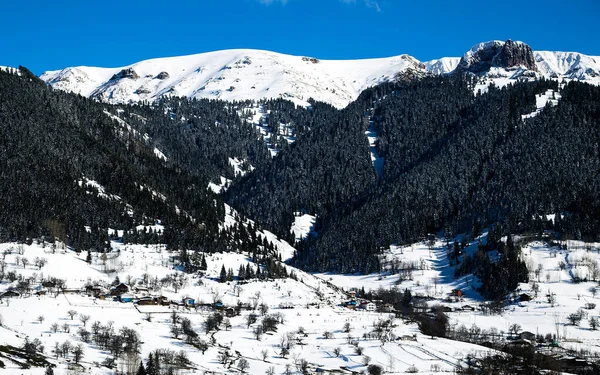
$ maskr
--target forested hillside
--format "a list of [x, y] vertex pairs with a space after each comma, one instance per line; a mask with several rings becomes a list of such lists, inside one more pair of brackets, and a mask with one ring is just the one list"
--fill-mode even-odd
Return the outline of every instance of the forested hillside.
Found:
[[[318, 215], [318, 235], [300, 244], [296, 264], [311, 270], [351, 272], [369, 272], [378, 270], [376, 253], [393, 243], [405, 243], [425, 237], [428, 233], [469, 231], [496, 223], [513, 232], [540, 230], [551, 225], [544, 217], [548, 214], [559, 214], [555, 227], [565, 236], [595, 238], [600, 229], [599, 184], [600, 91], [598, 87], [572, 81], [559, 89], [557, 81], [542, 80], [499, 88], [493, 86], [485, 93], [473, 94], [474, 82], [467, 76], [454, 75], [394, 84], [384, 84], [365, 91], [355, 103], [336, 114], [319, 117], [317, 107], [310, 110], [315, 122], [309, 131], [265, 169], [258, 170], [230, 192], [228, 199], [243, 210], [283, 234], [291, 224], [293, 211], [302, 209]], [[366, 135], [370, 118], [377, 133], [377, 149], [380, 156], [385, 158], [383, 178], [378, 181], [370, 162]], [[562, 97], [555, 107], [548, 107], [536, 116], [524, 118], [536, 110], [536, 95], [552, 90]]]
[[209, 182], [224, 176], [233, 179], [234, 173], [228, 158], [238, 157], [258, 166], [271, 161], [268, 153], [252, 125], [242, 123], [233, 107], [223, 102], [203, 100], [167, 99], [150, 105], [122, 106], [116, 107], [102, 104], [86, 98], [52, 89], [23, 68], [20, 75], [0, 72], [0, 121], [2, 132], [0, 139], [0, 208], [0, 237], [2, 241], [31, 239], [47, 235], [64, 241], [78, 249], [103, 250], [107, 245], [108, 228], [125, 230], [130, 240], [137, 238], [138, 225], [153, 225], [160, 221], [165, 228], [162, 240], [174, 248], [185, 247], [189, 249], [210, 251], [223, 250], [232, 243], [220, 227], [225, 218], [225, 208], [221, 199], [207, 188]]
[[[497, 235], [554, 229], [564, 237], [596, 239], [600, 232], [599, 157], [600, 88], [579, 82], [561, 83], [543, 79], [474, 93], [475, 81], [472, 76], [452, 75], [383, 84], [368, 90], [344, 110], [313, 101], [307, 109], [282, 100], [263, 102], [269, 128], [281, 150], [272, 160], [255, 125], [242, 120], [255, 104], [168, 98], [149, 104], [111, 106], [51, 89], [23, 68], [20, 75], [0, 73], [0, 121], [3, 130], [0, 187], [2, 239], [24, 239], [51, 234], [78, 248], [104, 249], [108, 228], [125, 230], [126, 241], [159, 241], [156, 233], [137, 233], [140, 225], [151, 225], [159, 221], [166, 227], [160, 239], [173, 248], [208, 251], [225, 250], [241, 246], [248, 250], [264, 245], [253, 232], [236, 225], [224, 232], [225, 207], [221, 198], [207, 189], [210, 182], [219, 182], [224, 177], [234, 182], [224, 199], [245, 215], [288, 239], [295, 212], [303, 211], [318, 216], [314, 235], [299, 244], [294, 263], [309, 270], [352, 272], [379, 271], [378, 254], [392, 243], [401, 244], [421, 239], [431, 233], [460, 233], [493, 225], [501, 229]], [[376, 152], [384, 161], [382, 174], [375, 173], [365, 132], [370, 127], [377, 135]], [[255, 170], [242, 177], [231, 166], [231, 157], [249, 163]], [[289, 145], [278, 135], [279, 123], [294, 129], [295, 142]], [[535, 112], [539, 94], [554, 96], [556, 105]], [[545, 220], [549, 214], [557, 214], [555, 223]]]

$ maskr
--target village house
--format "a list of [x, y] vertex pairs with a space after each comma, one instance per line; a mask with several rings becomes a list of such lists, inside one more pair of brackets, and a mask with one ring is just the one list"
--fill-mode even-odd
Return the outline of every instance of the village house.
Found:
[[119, 297], [123, 294], [125, 294], [129, 292], [129, 287], [123, 283], [121, 283], [111, 289], [109, 293], [110, 296], [115, 297]]
[[521, 302], [526, 302], [531, 301], [532, 297], [529, 295], [525, 293], [521, 294], [520, 293], [519, 300]]
[[387, 313], [395, 312], [395, 310], [392, 304], [387, 303], [379, 306], [379, 311], [382, 312], [389, 312]]
[[9, 290], [0, 294], [0, 300], [8, 298], [13, 298], [22, 296], [21, 295], [21, 294], [13, 290]]
[[376, 304], [372, 302], [368, 301], [361, 301], [358, 307], [360, 309], [371, 312], [376, 311]]
[[146, 305], [157, 305], [158, 303], [158, 302], [157, 298], [153, 298], [148, 296], [149, 297], [143, 297], [139, 299], [138, 298], [137, 304], [141, 306]]

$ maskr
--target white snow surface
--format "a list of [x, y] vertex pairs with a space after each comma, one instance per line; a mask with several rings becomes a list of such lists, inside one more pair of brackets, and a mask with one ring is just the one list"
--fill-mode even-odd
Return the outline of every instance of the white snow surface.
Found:
[[[396, 73], [411, 69], [426, 72], [429, 68], [437, 74], [446, 73], [457, 64], [458, 59], [439, 59], [425, 65], [409, 55], [382, 58], [358, 60], [321, 60], [300, 56], [295, 56], [260, 50], [238, 49], [205, 53], [186, 56], [152, 59], [117, 68], [81, 67], [70, 67], [62, 70], [45, 72], [41, 78], [56, 88], [77, 93], [111, 103], [135, 102], [141, 100], [154, 100], [163, 95], [170, 95], [200, 98], [216, 98], [226, 100], [257, 100], [265, 98], [285, 98], [305, 106], [310, 98], [329, 103], [339, 108], [344, 107], [357, 98], [364, 89], [384, 81], [393, 80]], [[132, 69], [138, 78], [110, 79], [124, 69]]]
[[[393, 336], [398, 337], [416, 337], [416, 341], [394, 340], [383, 345], [380, 341], [365, 339], [362, 335], [372, 331], [374, 322], [393, 317], [389, 314], [346, 309], [337, 305], [349, 298], [339, 287], [347, 289], [388, 287], [397, 283], [399, 274], [384, 273], [380, 275], [311, 275], [286, 265], [299, 279], [218, 283], [221, 265], [236, 271], [240, 265], [253, 264], [247, 253], [223, 253], [207, 254], [207, 270], [204, 276], [184, 275], [177, 266], [176, 253], [169, 252], [161, 245], [126, 245], [113, 241], [105, 263], [98, 254], [93, 254], [91, 265], [85, 262], [86, 252], [78, 254], [60, 244], [55, 247], [48, 244], [21, 245], [13, 243], [0, 244], [0, 251], [12, 250], [4, 256], [7, 271], [13, 271], [26, 278], [57, 277], [65, 279], [67, 288], [80, 288], [89, 280], [109, 283], [117, 276], [123, 281], [139, 282], [144, 274], [159, 278], [175, 273], [184, 276], [185, 281], [178, 291], [167, 285], [149, 293], [165, 296], [176, 302], [187, 296], [209, 305], [218, 299], [228, 306], [256, 299], [267, 306], [270, 313], [281, 313], [284, 319], [277, 332], [266, 334], [258, 341], [252, 330], [260, 321], [247, 327], [245, 311], [239, 316], [229, 318], [232, 327], [214, 332], [215, 341], [204, 354], [170, 334], [172, 310], [187, 318], [202, 339], [210, 343], [211, 335], [203, 333], [202, 324], [211, 312], [209, 307], [195, 309], [182, 307], [142, 306], [106, 300], [98, 300], [81, 293], [10, 298], [0, 302], [0, 311], [4, 324], [0, 329], [0, 343], [21, 346], [26, 338], [39, 338], [46, 347], [45, 353], [56, 366], [55, 373], [66, 374], [72, 357], [55, 359], [51, 352], [54, 343], [68, 340], [73, 344], [83, 344], [86, 373], [96, 375], [114, 372], [98, 365], [110, 354], [93, 344], [84, 344], [77, 332], [84, 325], [76, 316], [72, 321], [66, 312], [72, 309], [103, 324], [113, 321], [116, 330], [125, 327], [136, 329], [143, 341], [141, 356], [146, 357], [150, 351], [161, 348], [185, 351], [194, 368], [181, 374], [212, 372], [219, 374], [231, 373], [218, 362], [218, 354], [228, 349], [235, 357], [248, 359], [250, 374], [262, 374], [272, 365], [278, 374], [299, 358], [306, 359], [313, 370], [318, 367], [328, 371], [347, 369], [359, 372], [366, 369], [362, 358], [348, 342], [348, 335], [359, 343], [374, 364], [382, 365], [389, 374], [405, 374], [413, 364], [419, 373], [430, 374], [450, 373], [465, 355], [489, 352], [485, 347], [441, 338], [433, 339], [420, 334], [416, 324], [394, 318]], [[590, 279], [600, 259], [600, 243], [565, 242], [568, 251], [539, 242], [531, 242], [524, 246], [522, 256], [531, 271], [529, 284], [521, 284], [519, 293], [532, 294], [532, 301], [510, 303], [502, 315], [485, 315], [478, 309], [482, 299], [474, 289], [476, 283], [470, 275], [454, 279], [446, 257], [445, 241], [438, 239], [433, 244], [424, 242], [406, 246], [391, 246], [382, 258], [385, 266], [400, 268], [418, 266], [397, 288], [409, 288], [416, 294], [430, 296], [429, 305], [444, 304], [449, 308], [450, 325], [456, 329], [462, 325], [470, 329], [474, 325], [506, 335], [511, 325], [518, 324], [522, 330], [542, 334], [558, 334], [559, 345], [564, 348], [597, 350], [600, 340], [585, 318], [578, 327], [568, 323], [566, 317], [583, 307], [588, 317], [598, 317], [598, 308], [586, 309], [587, 304], [600, 304], [597, 282], [573, 283], [573, 278]], [[3, 359], [7, 366], [2, 373], [42, 375], [44, 368], [22, 369], [10, 361]], [[279, 356], [280, 341], [288, 334], [303, 345], [293, 345], [287, 358]], [[47, 259], [47, 264], [41, 269], [31, 264], [24, 266], [17, 260], [24, 257], [32, 260], [37, 257]], [[485, 234], [468, 242], [467, 254], [476, 251], [478, 241], [486, 242]], [[465, 294], [461, 299], [449, 298], [450, 290], [460, 288]], [[233, 225], [235, 212], [228, 208], [226, 224]], [[0, 285], [0, 293], [15, 285], [4, 280]], [[346, 334], [341, 328], [348, 322], [352, 330]], [[58, 333], [50, 330], [53, 323], [59, 323]], [[539, 294], [532, 290], [533, 282], [539, 284]], [[322, 337], [325, 331], [332, 332], [330, 340]], [[306, 335], [297, 335], [298, 327], [303, 327]], [[474, 311], [463, 311], [465, 305], [474, 306]], [[555, 295], [555, 301], [550, 303], [546, 295]], [[333, 352], [338, 346], [341, 352], [338, 357]], [[266, 362], [262, 358], [262, 351], [266, 351]]]
[[365, 131], [369, 143], [370, 155], [373, 167], [379, 178], [383, 178], [384, 170], [384, 158], [379, 155], [376, 148], [377, 134], [374, 127], [374, 122], [370, 120], [370, 125], [367, 131]]
[[[89, 315], [88, 329], [96, 320], [103, 325], [113, 321], [115, 332], [124, 327], [133, 328], [140, 336], [142, 343], [140, 355], [145, 359], [152, 350], [167, 349], [185, 352], [194, 366], [181, 374], [212, 372], [218, 374], [231, 373], [218, 362], [218, 354], [228, 349], [233, 357], [244, 358], [249, 362], [248, 374], [262, 374], [272, 365], [277, 373], [283, 373], [286, 365], [304, 357], [313, 369], [338, 370], [345, 367], [357, 371], [366, 370], [362, 356], [356, 354], [354, 346], [348, 342], [348, 335], [357, 340], [373, 363], [385, 367], [389, 373], [404, 373], [414, 364], [421, 373], [429, 373], [432, 364], [439, 365], [440, 373], [451, 372], [456, 364], [468, 353], [489, 351], [480, 346], [443, 339], [433, 339], [419, 334], [416, 324], [394, 319], [393, 336], [399, 337], [416, 335], [417, 341], [388, 342], [383, 345], [380, 341], [365, 339], [362, 335], [373, 331], [373, 323], [381, 319], [393, 318], [392, 314], [350, 310], [337, 305], [348, 297], [334, 286], [315, 276], [296, 270], [298, 280], [253, 281], [243, 284], [235, 282], [221, 283], [217, 282], [221, 265], [235, 269], [252, 261], [245, 255], [236, 253], [207, 254], [208, 268], [204, 277], [187, 275], [182, 287], [177, 291], [167, 285], [150, 294], [165, 296], [177, 302], [187, 296], [208, 305], [197, 309], [173, 306], [138, 306], [128, 303], [96, 299], [81, 293], [21, 297], [6, 299], [0, 303], [3, 325], [0, 329], [0, 343], [21, 347], [26, 339], [38, 338], [44, 345], [49, 361], [56, 365], [55, 374], [68, 374], [72, 356], [55, 358], [51, 351], [55, 343], [69, 340], [73, 345], [82, 344], [84, 348], [83, 366], [87, 375], [111, 374], [115, 371], [98, 365], [111, 354], [92, 343], [84, 343], [77, 332], [85, 326], [78, 316]], [[178, 253], [169, 253], [161, 245], [124, 245], [113, 241], [113, 249], [106, 262], [113, 271], [106, 274], [102, 259], [94, 253], [91, 265], [85, 262], [86, 252], [78, 254], [60, 245], [55, 249], [48, 244], [19, 245], [14, 243], [0, 244], [0, 251], [13, 249], [5, 258], [8, 270], [17, 272], [25, 277], [59, 277], [65, 279], [67, 288], [80, 288], [89, 280], [110, 283], [117, 275], [123, 281], [130, 279], [136, 285], [144, 273], [160, 279], [168, 274], [182, 274], [173, 258]], [[238, 301], [251, 303], [254, 299], [268, 307], [270, 313], [282, 314], [283, 322], [276, 332], [266, 334], [258, 341], [252, 331], [260, 322], [246, 326], [246, 316], [252, 311], [242, 311], [242, 315], [229, 318], [231, 326], [208, 335], [203, 330], [203, 323], [212, 312], [210, 306], [217, 300], [234, 307]], [[193, 328], [210, 345], [205, 354], [170, 334], [172, 311], [190, 320]], [[43, 374], [44, 368], [21, 369], [17, 364], [3, 358], [6, 374]], [[41, 269], [30, 265], [23, 267], [17, 263], [18, 257], [43, 257], [49, 262]], [[287, 358], [278, 355], [282, 336], [294, 340]], [[345, 334], [342, 330], [344, 323], [350, 323], [351, 331]], [[5, 282], [0, 285], [0, 294], [11, 285]], [[72, 320], [67, 313], [74, 309], [78, 314]], [[332, 332], [332, 338], [324, 339], [324, 331]], [[60, 326], [55, 333], [51, 327], [55, 322]], [[299, 327], [304, 327], [305, 335], [297, 334]], [[333, 353], [338, 346], [341, 352], [338, 357]], [[118, 368], [126, 365], [119, 361]], [[266, 360], [261, 359], [265, 350]]]
[[[145, 100], [152, 101], [164, 95], [230, 100], [256, 100], [278, 98], [288, 99], [300, 105], [307, 105], [310, 98], [329, 103], [339, 108], [345, 107], [367, 88], [386, 81], [394, 80], [397, 74], [409, 70], [428, 74], [439, 75], [453, 72], [461, 59], [457, 57], [444, 57], [425, 62], [421, 62], [408, 54], [393, 57], [357, 60], [320, 60], [304, 56], [295, 56], [260, 50], [244, 49], [234, 49], [184, 56], [150, 59], [122, 67], [108, 68], [81, 66], [46, 72], [40, 77], [55, 88], [76, 93], [114, 104]], [[542, 77], [558, 79], [575, 79], [600, 85], [600, 56], [590, 56], [575, 52], [533, 51], [538, 72], [517, 69], [501, 70], [484, 74], [490, 81], [502, 86], [517, 79]], [[492, 44], [500, 45], [505, 43], [497, 40], [476, 44], [462, 57], [469, 61], [473, 60], [477, 51]], [[127, 69], [133, 70], [130, 78], [114, 76]]]
[[557, 105], [561, 97], [560, 93], [553, 90], [548, 90], [544, 93], [536, 96], [536, 110], [530, 114], [522, 115], [522, 119], [526, 119], [534, 117], [538, 114], [544, 109], [547, 104]]
[[294, 222], [292, 225], [291, 230], [294, 234], [296, 240], [302, 240], [306, 238], [313, 232], [313, 228], [316, 221], [316, 216], [300, 212], [296, 212], [298, 213], [294, 213]]
[[1, 66], [0, 64], [0, 71], [2, 71], [19, 75], [21, 74], [19, 70], [15, 68], [8, 66]]

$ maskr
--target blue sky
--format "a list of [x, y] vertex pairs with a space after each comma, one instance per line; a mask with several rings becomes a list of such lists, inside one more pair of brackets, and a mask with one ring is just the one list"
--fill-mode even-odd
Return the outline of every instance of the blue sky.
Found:
[[35, 73], [79, 65], [116, 67], [155, 57], [174, 56], [234, 48], [254, 48], [299, 55], [308, 55], [323, 59], [342, 59], [392, 56], [407, 53], [422, 61], [445, 56], [460, 56], [475, 43], [495, 39], [525, 40], [535, 50], [576, 51], [592, 55], [600, 55], [600, 40], [597, 29], [600, 18], [600, 0], [465, 1], [343, 0], [247, 0], [143, 1], [31, 0], [26, 2], [6, 1], [0, 8], [0, 65], [26, 66]]

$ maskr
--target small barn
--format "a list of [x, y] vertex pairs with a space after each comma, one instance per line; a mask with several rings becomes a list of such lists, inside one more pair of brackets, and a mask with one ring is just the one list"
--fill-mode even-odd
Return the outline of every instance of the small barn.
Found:
[[21, 294], [13, 290], [9, 290], [0, 294], [0, 299], [11, 298], [20, 297], [21, 295]]
[[520, 294], [519, 298], [520, 302], [527, 302], [532, 300], [532, 297], [529, 295], [525, 293], [521, 294]]
[[158, 304], [158, 300], [156, 298], [146, 297], [142, 297], [144, 298], [140, 298], [137, 302], [137, 304], [141, 306], [146, 305], [154, 305]]
[[125, 284], [121, 283], [111, 289], [109, 295], [115, 297], [120, 297], [120, 296], [129, 292], [129, 287]]

